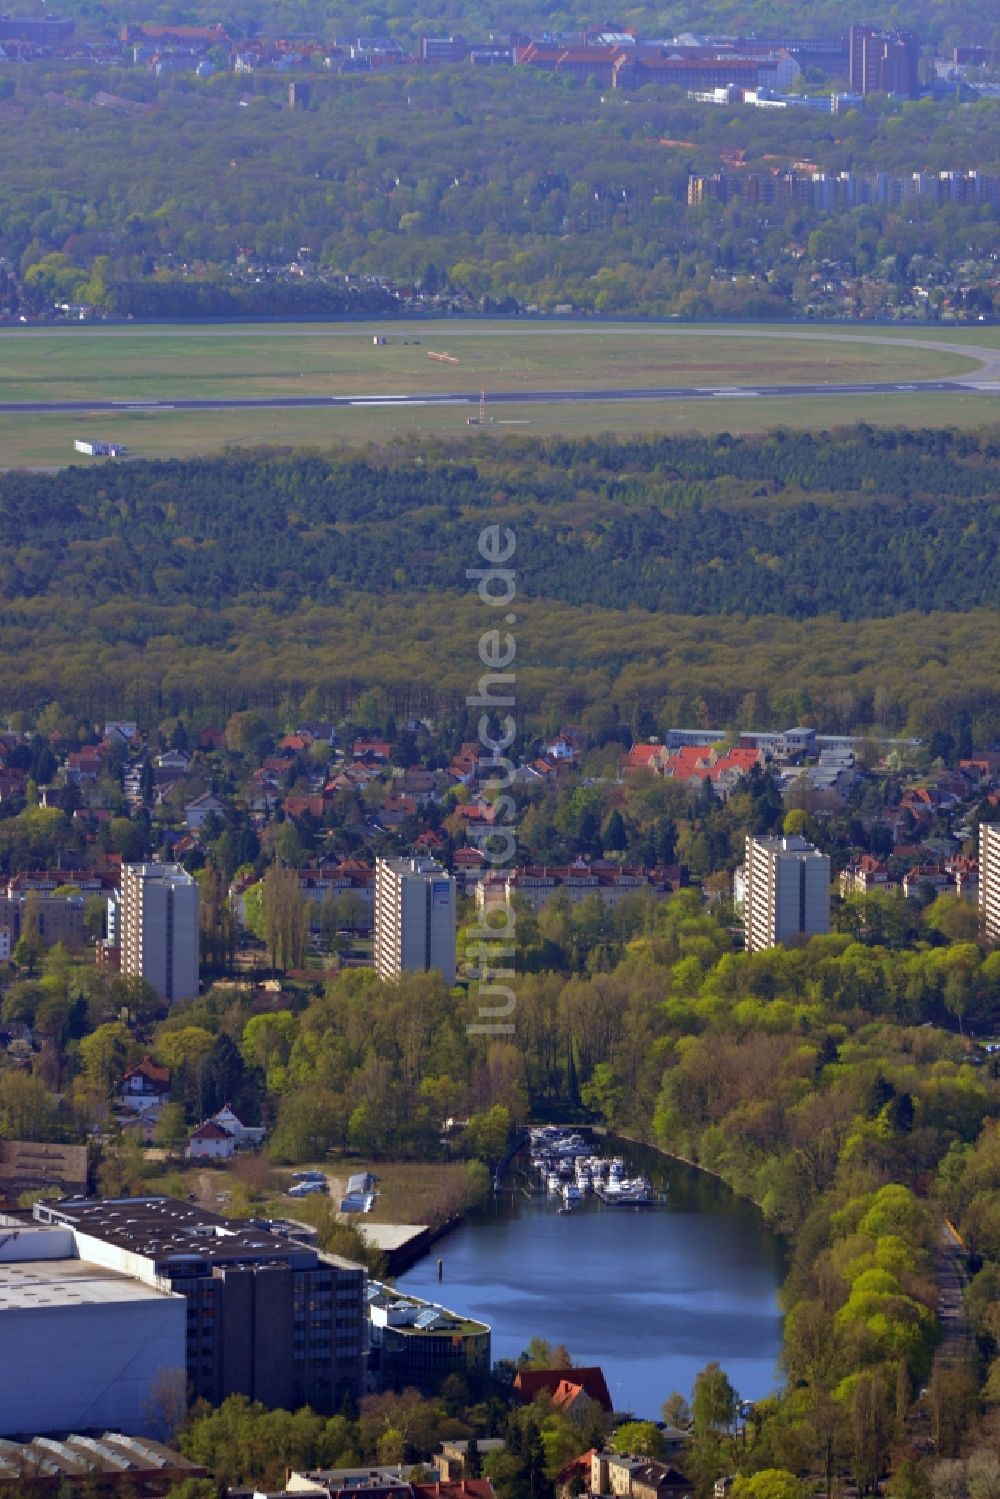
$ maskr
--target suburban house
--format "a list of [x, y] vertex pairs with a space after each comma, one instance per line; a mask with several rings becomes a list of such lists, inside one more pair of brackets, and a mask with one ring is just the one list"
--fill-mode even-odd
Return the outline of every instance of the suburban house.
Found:
[[236, 1144], [234, 1136], [213, 1120], [208, 1120], [195, 1129], [189, 1137], [186, 1154], [191, 1159], [214, 1160], [228, 1160], [234, 1155]]
[[866, 894], [875, 889], [885, 890], [894, 888], [894, 883], [886, 864], [870, 854], [862, 854], [842, 871], [839, 878], [841, 895], [858, 894]]
[[529, 1403], [541, 1395], [547, 1395], [554, 1400], [559, 1395], [561, 1407], [574, 1415], [583, 1416], [584, 1408], [579, 1402], [579, 1393], [585, 1394], [589, 1402], [588, 1411], [595, 1405], [610, 1415], [613, 1408], [612, 1402], [602, 1370], [596, 1366], [565, 1369], [541, 1370], [518, 1369], [513, 1382], [513, 1394], [524, 1403]]
[[126, 1071], [123, 1078], [119, 1100], [120, 1105], [127, 1109], [140, 1112], [169, 1097], [171, 1082], [171, 1069], [158, 1065], [148, 1054], [141, 1062]]
[[643, 1456], [601, 1451], [592, 1455], [590, 1491], [593, 1495], [615, 1496], [615, 1499], [694, 1499], [694, 1483], [674, 1467]]
[[[434, 1461], [440, 1472], [442, 1479], [448, 1482], [460, 1482], [467, 1477], [465, 1470], [470, 1442], [467, 1438], [442, 1440], [439, 1453], [435, 1454]], [[505, 1449], [505, 1441], [501, 1438], [479, 1438], [475, 1443], [481, 1458]]]
[[236, 1149], [250, 1149], [259, 1147], [263, 1142], [266, 1135], [265, 1127], [244, 1125], [228, 1102], [223, 1108], [213, 1115], [210, 1121], [223, 1129], [233, 1137]]
[[192, 831], [198, 831], [211, 814], [222, 818], [225, 814], [227, 809], [225, 803], [211, 793], [207, 792], [192, 800], [184, 809], [186, 826]]
[[170, 771], [183, 775], [189, 769], [191, 757], [185, 750], [171, 749], [156, 757], [156, 768], [162, 771]]

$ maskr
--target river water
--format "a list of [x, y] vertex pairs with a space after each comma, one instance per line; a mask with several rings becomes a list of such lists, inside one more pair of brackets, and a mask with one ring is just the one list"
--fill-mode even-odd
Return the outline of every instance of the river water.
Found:
[[[631, 1410], [640, 1417], [659, 1418], [659, 1406], [673, 1390], [689, 1397], [696, 1374], [711, 1360], [721, 1363], [741, 1398], [756, 1401], [778, 1388], [781, 1323], [776, 1294], [784, 1273], [783, 1248], [752, 1206], [740, 1201], [716, 1179], [625, 1141], [610, 1141], [606, 1150], [623, 1154], [632, 1170], [641, 1169], [668, 1198], [666, 1206], [644, 1209], [609, 1208], [592, 1198], [571, 1215], [558, 1215], [553, 1200], [509, 1190], [517, 1174], [508, 1174], [502, 1196], [436, 1243], [430, 1254], [398, 1279], [399, 1287], [491, 1324], [493, 1360], [517, 1357], [534, 1336], [565, 1345], [576, 1364], [602, 1366], [616, 1410]], [[437, 1258], [444, 1261], [443, 1281], [438, 1281]]]

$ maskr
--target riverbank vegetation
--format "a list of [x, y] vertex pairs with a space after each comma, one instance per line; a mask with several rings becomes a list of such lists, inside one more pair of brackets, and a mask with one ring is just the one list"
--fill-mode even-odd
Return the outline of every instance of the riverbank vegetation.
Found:
[[[287, 984], [279, 997], [229, 983], [160, 1017], [150, 996], [136, 989], [123, 1012], [121, 983], [75, 964], [58, 948], [4, 994], [3, 1019], [31, 1024], [44, 1044], [36, 1074], [0, 1073], [0, 1134], [14, 1138], [77, 1138], [104, 1117], [127, 1066], [148, 1050], [173, 1069], [172, 1102], [159, 1133], [168, 1158], [192, 1122], [227, 1102], [269, 1126], [268, 1157], [237, 1172], [228, 1209], [252, 1214], [272, 1200], [279, 1163], [355, 1161], [457, 1159], [455, 1209], [472, 1204], [515, 1133], [531, 1116], [594, 1118], [711, 1170], [760, 1208], [789, 1241], [790, 1269], [784, 1291], [786, 1392], [757, 1406], [737, 1435], [722, 1421], [691, 1448], [701, 1488], [726, 1467], [818, 1477], [827, 1489], [847, 1469], [864, 1491], [891, 1469], [895, 1495], [923, 1495], [920, 1476], [930, 1456], [958, 1464], [991, 1436], [1000, 1392], [1000, 1139], [996, 1123], [1000, 1086], [996, 1058], [958, 1029], [988, 1034], [995, 1024], [1000, 958], [933, 916], [885, 946], [872, 929], [817, 937], [800, 949], [745, 955], [693, 890], [663, 903], [639, 900], [626, 905], [608, 942], [583, 931], [558, 904], [537, 918], [518, 913], [516, 1030], [503, 1041], [468, 1034], [475, 1002], [426, 974], [384, 986], [369, 969]], [[102, 1192], [191, 1189], [168, 1159], [154, 1182], [137, 1145], [106, 1150], [97, 1178]], [[947, 1216], [967, 1247], [971, 1274], [965, 1322], [938, 1323], [937, 1278], [955, 1257], [942, 1234]], [[570, 1455], [542, 1412], [528, 1444], [547, 1480]], [[327, 1246], [359, 1257], [360, 1244], [320, 1203], [318, 1225]], [[460, 1420], [482, 1435], [495, 1429], [500, 1415], [464, 1410]], [[371, 1452], [338, 1430], [339, 1452]], [[520, 1499], [520, 1467], [501, 1496]], [[579, 938], [581, 962], [564, 959]]]
[[995, 434], [877, 432], [863, 427], [829, 433], [617, 442], [508, 439], [503, 446], [414, 444], [360, 454], [239, 454], [211, 461], [74, 468], [55, 476], [9, 474], [0, 479], [0, 531], [6, 550], [0, 574], [0, 686], [7, 706], [33, 710], [52, 697], [71, 713], [156, 721], [181, 711], [224, 721], [233, 710], [310, 701], [311, 711], [341, 718], [364, 692], [374, 693], [383, 716], [464, 715], [470, 665], [456, 641], [469, 640], [472, 664], [482, 623], [477, 599], [456, 593], [485, 520], [514, 527], [519, 536], [518, 708], [536, 728], [572, 721], [619, 723], [647, 733], [659, 722], [771, 726], [810, 717], [822, 728], [841, 732], [869, 725], [876, 734], [949, 730], [960, 709], [971, 716], [978, 743], [992, 739], [1000, 726], [1000, 645], [990, 622], [1000, 594]]
[[[894, 949], [842, 932], [753, 956], [734, 951], [729, 931], [704, 910], [697, 892], [636, 910], [617, 956], [597, 946], [580, 973], [519, 972], [515, 1035], [504, 1041], [471, 1038], [464, 1027], [475, 1006], [428, 975], [384, 987], [369, 970], [349, 971], [281, 1013], [251, 1015], [248, 998], [215, 993], [174, 1011], [154, 1035], [157, 1052], [172, 1056], [182, 1097], [202, 1073], [195, 1056], [237, 1055], [253, 1072], [264, 1112], [274, 1123], [269, 1149], [278, 1160], [315, 1159], [349, 1148], [370, 1159], [461, 1153], [495, 1163], [532, 1110], [552, 1117], [573, 1109], [710, 1169], [760, 1209], [788, 1239], [791, 1265], [784, 1291], [786, 1392], [756, 1406], [737, 1442], [724, 1422], [696, 1451], [702, 1481], [729, 1461], [747, 1473], [774, 1469], [820, 1477], [827, 1492], [846, 1468], [864, 1492], [893, 1469], [894, 1495], [923, 1494], [918, 1476], [907, 1490], [900, 1474], [919, 1473], [928, 1456], [958, 1461], [993, 1429], [1000, 1386], [1000, 1136], [996, 1124], [1000, 1082], [994, 1057], [958, 1032], [957, 1021], [980, 1032], [994, 1024], [1000, 955], [923, 928], [919, 937]], [[948, 1256], [942, 1224], [948, 1217], [969, 1249], [968, 1325], [938, 1323], [937, 1276]], [[530, 970], [535, 931], [525, 916], [518, 957]], [[467, 1128], [441, 1140], [446, 1118], [469, 1120]], [[81, 1043], [88, 1078], [99, 1048]]]

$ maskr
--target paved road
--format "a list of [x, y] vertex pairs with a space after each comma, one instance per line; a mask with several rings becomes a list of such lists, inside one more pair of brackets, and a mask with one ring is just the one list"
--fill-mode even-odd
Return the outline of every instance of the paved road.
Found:
[[[747, 387], [652, 387], [589, 389], [489, 391], [488, 408], [510, 405], [781, 399], [792, 397], [816, 397], [831, 398], [850, 395], [889, 395], [899, 393], [975, 393], [1000, 394], [1000, 380], [972, 379], [920, 380], [907, 382], [782, 384]], [[398, 395], [368, 394], [325, 396], [282, 396], [242, 398], [224, 396], [170, 400], [89, 400], [54, 402], [0, 402], [0, 414], [75, 413], [110, 413], [132, 411], [188, 411], [368, 407], [461, 406], [479, 407], [480, 391], [471, 392], [419, 393]]]

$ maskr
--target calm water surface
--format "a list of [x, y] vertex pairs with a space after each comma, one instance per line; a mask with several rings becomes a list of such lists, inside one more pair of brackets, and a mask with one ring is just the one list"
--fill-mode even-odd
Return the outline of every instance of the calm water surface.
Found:
[[[714, 1179], [620, 1140], [609, 1145], [668, 1192], [667, 1206], [643, 1210], [608, 1208], [592, 1198], [574, 1214], [560, 1216], [550, 1200], [506, 1191], [494, 1206], [473, 1217], [435, 1245], [430, 1255], [398, 1279], [401, 1287], [491, 1324], [493, 1358], [516, 1358], [535, 1335], [565, 1345], [576, 1363], [601, 1365], [616, 1407], [658, 1419], [660, 1403], [675, 1389], [689, 1397], [695, 1376], [711, 1359], [721, 1363], [742, 1398], [757, 1400], [778, 1387], [781, 1323], [776, 1297], [784, 1266], [780, 1241], [766, 1229], [759, 1215]], [[437, 1257], [444, 1260], [444, 1282], [437, 1282]]]

